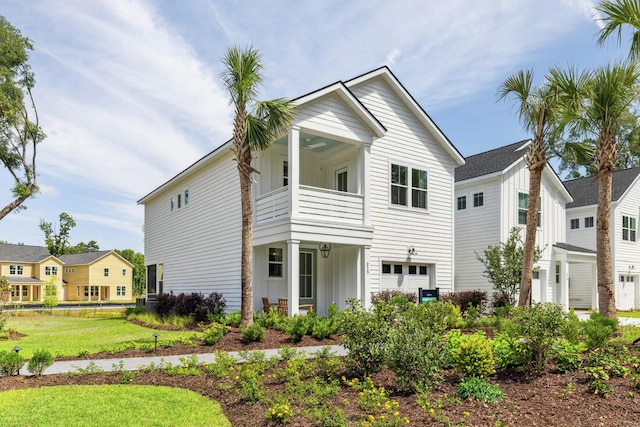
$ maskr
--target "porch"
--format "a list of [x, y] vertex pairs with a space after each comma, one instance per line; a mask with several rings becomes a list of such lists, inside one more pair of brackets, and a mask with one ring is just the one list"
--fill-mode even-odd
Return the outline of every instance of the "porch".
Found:
[[10, 283], [11, 290], [3, 299], [8, 302], [37, 302], [42, 301], [43, 294], [42, 289], [42, 283]]

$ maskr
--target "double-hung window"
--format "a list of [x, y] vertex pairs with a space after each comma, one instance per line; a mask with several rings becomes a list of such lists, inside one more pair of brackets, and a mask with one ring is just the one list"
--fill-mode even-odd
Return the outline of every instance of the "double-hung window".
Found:
[[12, 275], [23, 275], [23, 266], [21, 265], [10, 265], [10, 269], [9, 274]]
[[622, 216], [622, 240], [627, 241], [636, 242], [636, 218], [628, 216]]
[[594, 217], [592, 216], [590, 217], [585, 217], [584, 220], [584, 227], [586, 228], [590, 228], [594, 227]]
[[579, 229], [579, 224], [580, 220], [578, 219], [571, 219], [570, 222], [570, 228], [573, 229]]
[[391, 204], [403, 206], [409, 206], [409, 190], [411, 190], [411, 207], [415, 208], [424, 209], [428, 209], [428, 175], [427, 171], [396, 164], [392, 164], [390, 178], [390, 198]]
[[457, 210], [465, 210], [466, 208], [466, 196], [461, 196], [457, 198]]
[[483, 192], [478, 192], [480, 193], [474, 193], [473, 196], [473, 207], [480, 207], [484, 205], [484, 196]]
[[269, 248], [269, 253], [268, 257], [269, 261], [268, 264], [268, 277], [283, 277], [283, 248]]
[[109, 268], [105, 268], [104, 267], [103, 272], [104, 277], [109, 277]]
[[[528, 194], [519, 192], [518, 195], [518, 225], [526, 225], [528, 206]], [[538, 207], [538, 211], [537, 226], [540, 227], [541, 225], [541, 206], [542, 204], [540, 199]]]

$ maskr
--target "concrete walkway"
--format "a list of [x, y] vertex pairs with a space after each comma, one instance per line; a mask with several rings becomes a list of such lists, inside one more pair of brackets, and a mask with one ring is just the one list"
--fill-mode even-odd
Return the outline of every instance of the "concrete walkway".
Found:
[[[154, 366], [165, 366], [170, 363], [173, 366], [180, 366], [182, 363], [180, 359], [193, 357], [193, 353], [184, 355], [162, 356], [127, 358], [120, 358], [88, 360], [80, 360], [58, 361], [44, 371], [42, 375], [48, 375], [70, 373], [77, 373], [81, 370], [88, 370], [88, 368], [94, 368], [97, 370], [106, 372], [119, 371], [135, 371], [145, 367]], [[199, 363], [213, 363], [215, 360], [215, 355], [212, 351], [208, 353], [196, 354]], [[309, 356], [313, 353], [321, 350], [326, 346], [311, 346], [307, 347], [292, 347], [300, 352], [304, 352]], [[344, 356], [347, 352], [344, 347], [337, 345], [327, 346], [332, 354], [338, 356]], [[278, 356], [279, 349], [268, 349], [266, 350], [254, 350], [254, 352], [264, 352], [267, 358]], [[232, 351], [226, 353], [242, 362], [243, 360], [238, 352]], [[27, 369], [26, 364], [20, 369], [20, 373], [27, 376], [31, 375]]]
[[[623, 317], [619, 316], [618, 321], [619, 325], [625, 325], [640, 326], [640, 318]], [[586, 311], [575, 311], [575, 313], [581, 321], [582, 320], [588, 320], [590, 315], [590, 312]]]

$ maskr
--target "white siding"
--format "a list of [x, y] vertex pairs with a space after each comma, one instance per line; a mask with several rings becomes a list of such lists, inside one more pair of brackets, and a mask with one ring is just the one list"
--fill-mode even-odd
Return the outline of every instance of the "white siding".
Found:
[[[620, 200], [612, 208], [611, 230], [613, 243], [612, 248], [612, 253], [614, 273], [614, 282], [616, 286], [616, 305], [619, 309], [626, 310], [640, 307], [638, 299], [638, 275], [640, 271], [640, 235], [638, 227], [640, 212], [640, 183], [637, 179]], [[622, 240], [622, 216], [636, 218], [636, 241]], [[620, 283], [620, 275], [634, 277], [634, 283]]]
[[[230, 309], [238, 308], [240, 303], [240, 264], [240, 203], [237, 167], [230, 152], [219, 157], [215, 162], [160, 192], [145, 204], [145, 265], [164, 264], [164, 292], [200, 292], [207, 294], [213, 291], [222, 292]], [[189, 204], [178, 209], [176, 204], [172, 213], [170, 207], [170, 198], [182, 194], [189, 189]]]
[[[409, 245], [415, 247], [417, 254], [411, 257], [410, 262], [418, 264], [435, 264], [433, 285], [447, 291], [453, 288], [453, 211], [452, 207], [453, 193], [453, 161], [432, 135], [428, 133], [406, 106], [382, 79], [377, 78], [351, 88], [355, 95], [375, 116], [387, 130], [386, 135], [374, 141], [371, 150], [370, 166], [371, 192], [371, 222], [375, 229], [370, 262], [371, 292], [380, 291], [381, 261], [409, 262], [407, 253]], [[390, 204], [390, 163], [414, 167], [428, 172], [428, 210], [399, 207]]]

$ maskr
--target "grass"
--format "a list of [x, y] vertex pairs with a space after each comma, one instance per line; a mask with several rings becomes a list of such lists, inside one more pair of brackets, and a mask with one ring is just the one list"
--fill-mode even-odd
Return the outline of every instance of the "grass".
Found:
[[17, 345], [23, 348], [20, 354], [28, 360], [36, 349], [45, 349], [55, 356], [76, 356], [81, 352], [89, 354], [105, 351], [111, 348], [129, 343], [146, 344], [153, 347], [154, 341], [153, 333], [159, 333], [159, 342], [178, 339], [189, 336], [192, 332], [157, 330], [140, 326], [126, 321], [125, 317], [121, 313], [116, 316], [103, 318], [87, 317], [64, 317], [41, 315], [26, 317], [19, 316], [10, 318], [5, 326], [27, 335], [17, 340], [0, 341], [0, 350], [10, 350]]
[[640, 311], [618, 311], [617, 313], [618, 317], [636, 318], [640, 318]]
[[5, 427], [18, 426], [65, 426], [87, 427], [94, 426], [98, 419], [102, 427], [144, 426], [213, 426], [226, 427], [231, 425], [218, 404], [194, 392], [183, 389], [161, 386], [119, 385], [87, 386], [76, 385], [13, 390], [0, 393], [0, 424]]

